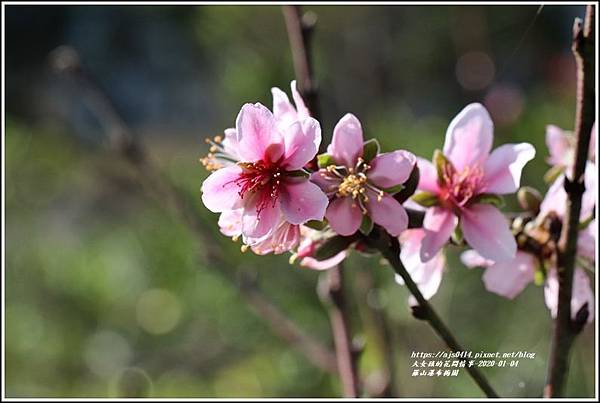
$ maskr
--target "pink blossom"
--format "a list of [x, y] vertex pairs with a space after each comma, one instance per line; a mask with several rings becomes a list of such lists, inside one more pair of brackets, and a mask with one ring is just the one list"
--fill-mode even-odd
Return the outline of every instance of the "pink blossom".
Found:
[[302, 225], [300, 229], [301, 239], [297, 252], [290, 260], [300, 259], [300, 266], [316, 270], [325, 270], [334, 267], [343, 261], [347, 255], [347, 251], [342, 251], [328, 259], [322, 260], [318, 260], [314, 257], [317, 250], [324, 242], [327, 238], [327, 233], [322, 231], [316, 231]]
[[415, 158], [411, 153], [401, 150], [380, 154], [368, 162], [363, 159], [363, 131], [359, 121], [353, 114], [347, 114], [335, 125], [332, 141], [328, 148], [328, 153], [335, 163], [312, 174], [311, 180], [319, 185], [331, 199], [325, 215], [332, 229], [340, 235], [352, 235], [359, 229], [364, 215], [368, 215], [373, 222], [382, 226], [390, 235], [397, 236], [407, 227], [408, 221], [407, 213], [399, 202], [385, 190], [404, 183], [409, 177], [415, 164]]
[[320, 124], [310, 117], [300, 121], [293, 122], [283, 132], [272, 113], [260, 103], [243, 105], [236, 121], [236, 138], [231, 144], [231, 152], [240, 159], [236, 164], [216, 170], [202, 184], [202, 199], [206, 207], [213, 212], [224, 212], [229, 210], [242, 209], [242, 235], [252, 239], [259, 239], [277, 229], [283, 216], [284, 221], [296, 225], [311, 220], [322, 220], [327, 204], [327, 198], [319, 188], [304, 177], [297, 174], [316, 154], [320, 140]]
[[[546, 142], [549, 152], [548, 163], [559, 168], [564, 169], [571, 166], [574, 162], [575, 154], [575, 142], [576, 140], [572, 132], [563, 130], [555, 125], [548, 125], [546, 128]], [[595, 162], [595, 147], [597, 134], [596, 123], [595, 121], [592, 130], [589, 148], [588, 158], [591, 162]]]
[[[291, 224], [287, 222], [281, 217], [279, 221], [275, 226], [273, 231], [263, 237], [257, 238], [244, 237], [243, 242], [242, 250], [244, 250], [249, 246], [254, 253], [261, 255], [272, 253], [279, 254], [294, 249], [300, 243], [300, 226]], [[218, 223], [221, 232], [235, 240], [242, 236], [242, 219], [243, 209], [229, 210], [221, 213]]]
[[418, 159], [420, 178], [418, 189], [429, 194], [434, 206], [427, 210], [424, 221], [426, 233], [420, 253], [423, 262], [432, 259], [447, 241], [459, 223], [465, 240], [484, 257], [497, 261], [513, 259], [516, 253], [516, 243], [503, 214], [493, 204], [487, 204], [483, 198], [489, 195], [499, 195], [513, 193], [519, 188], [521, 173], [525, 164], [535, 157], [535, 148], [528, 143], [510, 144], [502, 145], [490, 153], [493, 141], [493, 123], [486, 109], [478, 103], [473, 103], [464, 108], [453, 120], [447, 130], [442, 159], [438, 157], [435, 165], [423, 159]]
[[[410, 229], [405, 231], [400, 235], [399, 240], [402, 246], [400, 254], [400, 258], [414, 282], [416, 283], [424, 298], [429, 299], [436, 293], [440, 285], [444, 268], [446, 263], [445, 257], [441, 249], [435, 256], [427, 262], [423, 263], [420, 257], [420, 250], [422, 241], [426, 234], [423, 229]], [[395, 279], [398, 284], [404, 285], [403, 278], [396, 274]], [[409, 299], [409, 304], [413, 306], [418, 304], [412, 295]]]
[[[489, 291], [509, 299], [513, 299], [523, 291], [525, 287], [534, 281], [536, 271], [541, 264], [538, 258], [531, 253], [519, 250], [513, 260], [496, 263], [482, 257], [475, 250], [467, 250], [461, 256], [461, 260], [468, 268], [479, 267], [486, 268], [483, 278], [485, 288]], [[574, 277], [572, 303], [572, 319], [585, 302], [588, 302], [589, 316], [587, 321], [592, 321], [594, 313], [594, 298], [588, 277], [583, 269], [578, 267], [575, 272]], [[556, 314], [558, 295], [558, 281], [556, 275], [556, 268], [552, 266], [547, 269], [544, 292], [546, 305], [554, 318]]]
[[[581, 308], [587, 303], [587, 307], [589, 314], [587, 320], [588, 324], [594, 320], [594, 308], [595, 300], [593, 292], [590, 285], [590, 281], [588, 276], [583, 269], [577, 268], [574, 273], [571, 304], [571, 317], [574, 319]], [[557, 317], [559, 284], [556, 269], [552, 269], [548, 274], [544, 289], [545, 302], [553, 318]]]
[[[559, 217], [563, 218], [566, 212], [567, 200], [567, 194], [564, 187], [565, 174], [561, 174], [553, 183], [550, 187], [540, 206], [540, 216], [544, 216], [552, 212], [556, 213]], [[597, 196], [597, 171], [594, 163], [587, 161], [584, 173], [584, 179], [585, 191], [582, 197], [582, 203], [580, 217], [583, 221], [592, 216], [594, 213]]]

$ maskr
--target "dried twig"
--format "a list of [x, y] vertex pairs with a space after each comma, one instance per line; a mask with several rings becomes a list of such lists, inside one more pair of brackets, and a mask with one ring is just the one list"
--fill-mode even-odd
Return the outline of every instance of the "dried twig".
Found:
[[167, 210], [179, 216], [197, 238], [203, 247], [199, 252], [209, 268], [214, 269], [233, 286], [237, 287], [241, 295], [258, 316], [267, 323], [271, 330], [283, 340], [305, 355], [312, 364], [324, 371], [333, 373], [337, 372], [336, 359], [335, 354], [327, 347], [311, 336], [286, 315], [251, 281], [239, 281], [239, 277], [229, 264], [207, 230], [207, 225], [197, 213], [192, 202], [188, 200], [185, 194], [170, 183], [157, 168], [141, 144], [137, 141], [119, 114], [109, 98], [84, 68], [76, 51], [69, 47], [60, 47], [51, 54], [51, 63], [56, 70], [69, 76], [83, 93], [83, 99], [105, 127], [110, 141], [111, 148], [127, 162], [133, 166], [142, 184]]
[[584, 175], [587, 160], [592, 128], [595, 118], [595, 7], [589, 4], [586, 8], [585, 27], [581, 27], [581, 19], [576, 19], [573, 31], [573, 43], [572, 48], [577, 64], [577, 96], [575, 128], [574, 133], [576, 140], [575, 160], [565, 180], [565, 190], [567, 194], [567, 207], [558, 247], [558, 265], [557, 269], [559, 285], [558, 308], [555, 323], [546, 384], [544, 391], [544, 397], [560, 397], [564, 395], [564, 388], [568, 370], [569, 353], [576, 335], [580, 332], [590, 312], [578, 312], [574, 320], [572, 319], [571, 306], [573, 279], [576, 257], [582, 196], [585, 190]]

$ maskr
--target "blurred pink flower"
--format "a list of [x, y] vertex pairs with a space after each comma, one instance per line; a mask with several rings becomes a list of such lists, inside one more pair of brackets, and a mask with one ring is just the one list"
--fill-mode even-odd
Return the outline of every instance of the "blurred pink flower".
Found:
[[[513, 260], [495, 263], [482, 257], [474, 250], [464, 251], [461, 257], [462, 262], [469, 268], [478, 267], [486, 268], [483, 278], [485, 288], [489, 291], [509, 299], [513, 299], [523, 291], [527, 285], [533, 282], [536, 269], [540, 264], [539, 259], [532, 254], [519, 250]], [[594, 315], [594, 297], [588, 277], [583, 268], [577, 268], [574, 274], [573, 290], [571, 312], [573, 319], [587, 301], [589, 311], [588, 322], [592, 322]], [[558, 298], [558, 281], [555, 267], [550, 267], [547, 272], [544, 290], [546, 304], [551, 313], [552, 317], [556, 317], [556, 313]]]
[[[574, 162], [575, 152], [575, 142], [576, 140], [572, 132], [563, 130], [555, 125], [548, 125], [546, 128], [546, 142], [549, 152], [548, 163], [554, 166], [564, 169], [571, 166]], [[595, 121], [592, 130], [589, 147], [588, 160], [595, 163], [595, 151], [597, 136], [596, 122]]]
[[327, 197], [318, 187], [297, 173], [316, 155], [321, 136], [319, 122], [309, 117], [301, 121], [294, 121], [283, 131], [272, 113], [260, 103], [243, 105], [236, 121], [236, 138], [231, 144], [231, 152], [238, 157], [240, 162], [217, 170], [206, 179], [202, 186], [202, 199], [206, 207], [213, 212], [223, 212], [236, 209], [242, 209], [241, 232], [244, 237], [258, 239], [271, 233], [278, 228], [282, 219], [291, 224], [300, 224], [310, 220], [322, 220], [327, 206]]
[[[424, 263], [421, 261], [420, 254], [421, 243], [426, 234], [423, 229], [410, 229], [405, 231], [400, 235], [399, 240], [402, 246], [400, 254], [400, 258], [414, 282], [416, 283], [424, 298], [429, 299], [436, 293], [440, 285], [446, 261], [442, 250], [439, 250], [433, 258]], [[396, 274], [395, 279], [398, 284], [404, 285], [403, 278]], [[409, 299], [409, 304], [413, 306], [418, 304], [412, 295]]]
[[324, 242], [327, 238], [323, 231], [317, 231], [304, 226], [300, 227], [301, 240], [296, 254], [291, 260], [300, 259], [300, 266], [316, 270], [325, 270], [333, 267], [339, 264], [346, 258], [347, 254], [346, 250], [340, 252], [331, 258], [323, 260], [317, 260], [314, 256], [317, 250]]
[[[275, 226], [273, 231], [262, 237], [258, 238], [244, 237], [243, 242], [244, 244], [243, 249], [249, 246], [254, 253], [261, 255], [270, 253], [279, 254], [294, 249], [300, 243], [300, 226], [291, 224], [287, 222], [281, 217], [279, 221]], [[221, 213], [218, 223], [221, 232], [225, 235], [231, 237], [236, 240], [242, 235], [242, 221], [243, 209], [229, 210]]]
[[332, 141], [327, 150], [335, 164], [312, 174], [311, 180], [320, 186], [331, 199], [325, 215], [332, 229], [340, 235], [352, 235], [359, 229], [364, 215], [368, 215], [374, 223], [381, 225], [391, 236], [397, 236], [407, 228], [408, 216], [402, 205], [384, 190], [403, 184], [409, 178], [416, 161], [413, 154], [402, 150], [379, 154], [367, 163], [363, 158], [363, 131], [359, 121], [353, 114], [347, 114], [335, 125]]
[[481, 198], [487, 194], [497, 195], [513, 193], [519, 188], [521, 173], [525, 164], [535, 157], [535, 148], [528, 143], [510, 144], [502, 145], [490, 153], [493, 141], [493, 123], [487, 111], [481, 104], [473, 103], [464, 108], [451, 122], [447, 131], [443, 151], [444, 158], [435, 162], [437, 166], [423, 159], [417, 159], [420, 172], [419, 190], [429, 193], [435, 200], [435, 205], [427, 210], [423, 226], [426, 231], [420, 254], [423, 262], [432, 259], [448, 240], [459, 222], [465, 240], [484, 257], [497, 261], [514, 259], [516, 252], [516, 243], [504, 216], [495, 206], [485, 203]]

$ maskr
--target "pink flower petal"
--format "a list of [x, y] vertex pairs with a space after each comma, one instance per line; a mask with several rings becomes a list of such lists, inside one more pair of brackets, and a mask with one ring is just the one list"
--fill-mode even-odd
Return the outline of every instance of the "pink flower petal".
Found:
[[461, 226], [465, 240], [474, 249], [483, 257], [497, 263], [498, 262], [514, 259], [517, 249], [516, 242], [505, 217], [496, 207], [486, 204], [476, 204], [464, 210], [461, 216]]
[[[564, 189], [564, 183], [565, 175], [563, 174], [551, 185], [542, 202], [540, 208], [540, 214], [545, 215], [551, 212], [555, 213], [560, 217], [564, 217], [566, 212], [567, 200], [567, 195]], [[588, 161], [585, 168], [584, 177], [585, 191], [582, 197], [582, 204], [581, 208], [580, 219], [585, 220], [594, 213], [596, 201], [597, 183], [597, 172], [595, 164]]]
[[397, 236], [408, 227], [408, 216], [405, 210], [398, 201], [388, 194], [384, 194], [380, 201], [378, 199], [378, 195], [374, 191], [369, 191], [369, 200], [366, 205], [369, 215], [374, 223], [378, 224], [384, 228], [392, 236]]
[[301, 259], [300, 264], [301, 267], [306, 267], [315, 270], [326, 270], [331, 268], [339, 264], [345, 259], [347, 255], [347, 251], [343, 251], [328, 259], [320, 261], [312, 257], [305, 257]]
[[522, 292], [525, 287], [534, 280], [535, 269], [538, 263], [534, 256], [524, 252], [518, 251], [514, 259], [495, 263], [485, 270], [483, 277], [483, 281], [487, 290], [507, 298], [512, 299]]
[[[572, 297], [571, 302], [571, 316], [574, 320], [578, 312], [586, 302], [589, 310], [588, 323], [592, 322], [594, 318], [594, 306], [595, 300], [593, 292], [591, 288], [589, 279], [584, 270], [577, 268], [574, 273]], [[556, 269], [552, 268], [549, 272], [546, 281], [544, 291], [545, 301], [546, 305], [550, 311], [553, 318], [556, 318], [558, 305], [559, 284]]]
[[314, 158], [318, 150], [318, 144], [315, 144], [315, 139], [321, 137], [321, 130], [320, 125], [314, 118], [307, 118], [305, 122], [295, 122], [289, 126], [285, 133], [284, 141], [285, 149], [284, 160], [281, 165], [288, 170], [297, 170], [303, 167]]
[[286, 182], [281, 192], [281, 209], [287, 221], [293, 224], [301, 224], [311, 220], [317, 220], [321, 221], [324, 217], [328, 202], [328, 198], [318, 186], [311, 182], [305, 180], [298, 182]]
[[[445, 268], [445, 259], [444, 254], [440, 251], [436, 254], [434, 258], [425, 263], [421, 262], [420, 252], [422, 241], [426, 235], [425, 231], [421, 229], [410, 229], [403, 232], [400, 237], [401, 249], [400, 258], [414, 282], [415, 282], [423, 295], [426, 299], [430, 299], [437, 291], [441, 282], [444, 266]], [[400, 276], [396, 275], [396, 282], [403, 285], [404, 281]]]
[[439, 193], [438, 179], [437, 174], [437, 170], [431, 162], [426, 160], [422, 158], [417, 158], [417, 162], [419, 169], [420, 176], [419, 179], [418, 189], [424, 191], [430, 192], [435, 194]]
[[493, 140], [493, 123], [487, 111], [484, 106], [478, 103], [472, 103], [464, 108], [452, 121], [447, 129], [443, 151], [445, 156], [451, 161], [458, 172], [462, 172], [465, 167], [484, 163], [487, 158], [492, 146]]
[[280, 222], [271, 233], [261, 239], [252, 246], [253, 252], [260, 255], [264, 255], [269, 253], [280, 254], [291, 250], [297, 246], [300, 240], [300, 231], [298, 225], [293, 225], [283, 220], [280, 221]]
[[229, 237], [240, 236], [242, 231], [242, 219], [243, 209], [239, 209], [231, 210], [224, 211], [220, 216], [218, 221], [218, 225], [220, 228], [221, 233]]
[[202, 201], [209, 210], [213, 212], [221, 212], [239, 207], [241, 202], [239, 194], [239, 186], [234, 182], [238, 179], [241, 172], [241, 168], [235, 165], [216, 170], [203, 182], [201, 190], [202, 192]]
[[242, 216], [242, 233], [245, 237], [258, 239], [269, 234], [274, 230], [280, 219], [281, 210], [278, 200], [274, 203], [267, 203], [259, 210], [257, 209], [256, 204], [251, 202], [244, 206], [244, 210]]
[[468, 250], [463, 252], [460, 257], [461, 261], [467, 268], [484, 267], [484, 268], [489, 267], [495, 263], [490, 260], [484, 258], [480, 255], [474, 250]]
[[425, 214], [423, 225], [425, 232], [420, 253], [421, 261], [426, 262], [432, 259], [449, 239], [458, 222], [458, 218], [450, 211], [439, 207], [431, 207]]
[[362, 156], [363, 150], [363, 134], [360, 122], [353, 114], [346, 114], [335, 126], [331, 143], [328, 147], [328, 152], [338, 164], [344, 165], [348, 167], [355, 167], [358, 157]]
[[295, 80], [293, 80], [290, 85], [293, 99], [296, 106], [297, 113], [299, 121], [311, 116], [309, 111], [305, 104], [303, 99], [300, 94], [297, 88], [297, 84]]
[[275, 119], [280, 121], [284, 121], [286, 126], [293, 122], [298, 120], [298, 118], [296, 110], [289, 100], [288, 96], [280, 89], [274, 86], [271, 90], [273, 98], [273, 115]]
[[245, 104], [240, 111], [236, 120], [237, 139], [239, 145], [238, 154], [244, 162], [253, 162], [264, 159], [266, 150], [274, 144], [282, 144], [282, 137], [276, 127], [273, 115], [268, 109], [259, 103], [254, 104]]
[[354, 205], [354, 201], [351, 197], [335, 198], [330, 202], [325, 215], [332, 229], [337, 233], [344, 236], [352, 235], [359, 229], [362, 219], [362, 214], [359, 207]]
[[586, 228], [580, 231], [577, 244], [577, 254], [591, 261], [595, 261], [595, 256], [596, 240], [597, 232], [596, 221], [595, 219], [590, 222]]
[[310, 177], [310, 181], [314, 183], [320, 187], [326, 194], [330, 194], [335, 192], [338, 188], [342, 181], [340, 178], [335, 177], [331, 175], [327, 175], [327, 171], [324, 169], [319, 169], [321, 170], [312, 173]]
[[568, 134], [560, 128], [554, 125], [548, 125], [546, 128], [546, 135], [545, 139], [549, 152], [548, 162], [552, 165], [558, 165], [565, 166], [570, 163], [573, 156], [573, 153]]
[[505, 194], [517, 192], [520, 185], [521, 173], [526, 163], [534, 158], [536, 152], [534, 147], [527, 143], [522, 143], [518, 144], [508, 144], [500, 146], [493, 151], [485, 163], [484, 170], [485, 193]]
[[377, 186], [381, 188], [390, 188], [397, 185], [402, 184], [408, 180], [416, 161], [415, 156], [411, 153], [402, 150], [398, 150], [393, 152], [385, 153], [377, 155], [370, 163], [371, 168], [368, 172], [368, 179]]

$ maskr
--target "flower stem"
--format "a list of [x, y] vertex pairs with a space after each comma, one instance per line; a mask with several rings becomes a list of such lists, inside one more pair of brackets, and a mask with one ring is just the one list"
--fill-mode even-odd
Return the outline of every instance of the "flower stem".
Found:
[[[420, 319], [426, 320], [440, 337], [452, 351], [457, 352], [464, 351], [451, 332], [441, 319], [433, 308], [423, 296], [415, 283], [399, 258], [400, 248], [399, 244], [396, 238], [392, 238], [387, 242], [379, 242], [375, 245], [380, 252], [387, 260], [397, 274], [401, 276], [410, 292], [415, 298], [419, 305], [413, 309], [413, 314]], [[499, 397], [485, 377], [476, 366], [465, 366], [466, 370], [487, 397]]]
[[557, 316], [555, 322], [546, 385], [544, 389], [544, 397], [560, 397], [564, 395], [564, 389], [567, 377], [569, 354], [576, 335], [580, 332], [590, 312], [579, 313], [572, 319], [571, 305], [573, 281], [576, 258], [582, 197], [585, 190], [584, 174], [587, 161], [592, 127], [595, 120], [595, 35], [594, 31], [595, 9], [591, 4], [586, 7], [585, 26], [581, 28], [581, 21], [576, 19], [573, 31], [573, 43], [572, 48], [577, 64], [577, 95], [575, 131], [576, 147], [574, 164], [569, 169], [565, 184], [565, 190], [567, 194], [567, 209], [558, 246], [558, 265], [557, 269], [559, 285]]

